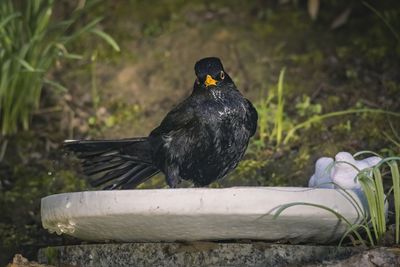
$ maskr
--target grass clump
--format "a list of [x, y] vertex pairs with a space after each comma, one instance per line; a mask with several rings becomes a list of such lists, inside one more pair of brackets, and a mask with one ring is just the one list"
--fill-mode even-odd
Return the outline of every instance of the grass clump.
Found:
[[281, 144], [283, 136], [284, 126], [285, 121], [284, 112], [284, 81], [285, 73], [286, 69], [284, 67], [280, 72], [278, 82], [276, 89], [270, 91], [267, 97], [262, 97], [261, 100], [256, 103], [256, 108], [258, 112], [259, 117], [258, 126], [258, 138], [254, 142], [255, 146], [261, 149], [264, 148], [267, 142], [274, 143], [277, 147]]
[[63, 86], [47, 77], [49, 70], [61, 59], [81, 59], [80, 55], [71, 53], [66, 49], [71, 43], [87, 33], [92, 33], [98, 36], [112, 46], [115, 50], [119, 51], [118, 45], [108, 34], [96, 28], [102, 18], [97, 18], [78, 28], [77, 23], [84, 13], [91, 8], [98, 1], [83, 1], [83, 6], [78, 6], [67, 19], [59, 21], [53, 21], [52, 16], [56, 1], [52, 0], [18, 1], [4, 0], [0, 2], [0, 113], [1, 135], [5, 136], [16, 133], [19, 128], [28, 129], [31, 116], [34, 110], [38, 107], [44, 83], [58, 90], [66, 90]]

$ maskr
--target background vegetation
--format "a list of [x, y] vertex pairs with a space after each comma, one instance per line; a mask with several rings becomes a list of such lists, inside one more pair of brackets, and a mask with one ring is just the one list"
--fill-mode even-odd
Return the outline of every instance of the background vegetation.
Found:
[[[241, 91], [256, 104], [260, 117], [258, 133], [251, 143], [246, 157], [235, 171], [213, 187], [247, 185], [288, 186], [305, 186], [312, 173], [315, 160], [322, 156], [333, 156], [340, 151], [372, 150], [389, 157], [400, 154], [400, 120], [396, 113], [400, 112], [400, 79], [399, 72], [400, 41], [396, 29], [400, 29], [400, 3], [396, 1], [368, 1], [375, 11], [359, 1], [279, 1], [275, 0], [253, 1], [184, 1], [180, 0], [164, 1], [64, 1], [1, 1], [0, 6], [0, 119], [1, 124], [0, 157], [0, 264], [7, 262], [17, 251], [33, 259], [39, 246], [80, 242], [69, 238], [50, 235], [40, 227], [40, 198], [50, 194], [88, 189], [75, 161], [60, 151], [61, 140], [73, 138], [117, 138], [147, 135], [179, 100], [190, 94], [194, 76], [192, 69], [195, 61], [204, 56], [219, 56]], [[143, 188], [166, 186], [161, 176], [148, 182]], [[25, 4], [37, 2], [52, 10], [43, 9]]]

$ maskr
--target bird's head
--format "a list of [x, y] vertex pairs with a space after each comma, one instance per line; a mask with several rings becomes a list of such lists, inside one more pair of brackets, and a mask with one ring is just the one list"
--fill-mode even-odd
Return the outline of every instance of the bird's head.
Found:
[[221, 83], [231, 81], [229, 77], [225, 72], [222, 64], [219, 58], [215, 57], [208, 57], [200, 60], [196, 63], [194, 69], [195, 69], [195, 73], [197, 77], [196, 81], [196, 85], [205, 88], [210, 88], [216, 86], [218, 87]]

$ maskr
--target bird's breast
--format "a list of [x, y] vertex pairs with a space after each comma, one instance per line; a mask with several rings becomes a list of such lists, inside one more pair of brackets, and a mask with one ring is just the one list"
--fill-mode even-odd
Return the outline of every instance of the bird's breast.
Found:
[[203, 110], [200, 112], [203, 117], [205, 122], [209, 121], [214, 122], [228, 122], [230, 121], [240, 123], [245, 117], [246, 111], [244, 105], [236, 102], [220, 101], [210, 105], [205, 105]]

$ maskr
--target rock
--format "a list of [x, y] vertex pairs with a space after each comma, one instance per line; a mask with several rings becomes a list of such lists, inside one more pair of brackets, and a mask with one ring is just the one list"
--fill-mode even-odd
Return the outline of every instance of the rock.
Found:
[[22, 256], [21, 254], [16, 254], [13, 259], [12, 263], [8, 264], [7, 267], [53, 267], [50, 265], [46, 265], [40, 264], [36, 262], [32, 261], [30, 261]]
[[380, 247], [382, 248], [377, 248], [365, 251], [354, 255], [346, 259], [330, 261], [326, 261], [320, 264], [306, 265], [309, 267], [321, 267], [325, 266], [334, 267], [345, 267], [349, 266], [356, 267], [389, 267], [400, 266], [400, 248], [390, 248]]

